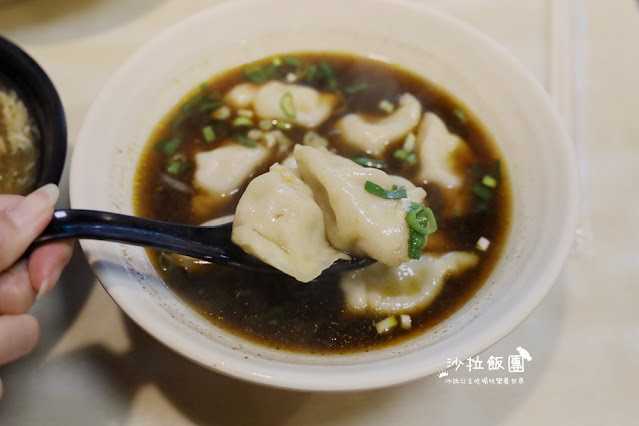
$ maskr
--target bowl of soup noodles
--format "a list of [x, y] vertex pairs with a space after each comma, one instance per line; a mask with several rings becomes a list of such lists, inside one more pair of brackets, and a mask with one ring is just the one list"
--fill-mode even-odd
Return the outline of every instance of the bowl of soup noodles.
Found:
[[66, 121], [61, 101], [53, 84], [45, 72], [28, 54], [15, 44], [7, 39], [0, 37], [0, 194], [14, 194], [25, 195], [37, 188], [48, 183], [58, 183], [64, 167], [66, 156]]
[[[426, 376], [446, 367], [448, 359], [474, 356], [499, 340], [525, 319], [549, 291], [567, 256], [576, 229], [576, 164], [572, 148], [543, 89], [503, 48], [471, 28], [428, 7], [399, 1], [307, 2], [280, 0], [273, 2], [229, 2], [197, 14], [160, 34], [126, 61], [96, 99], [81, 130], [72, 161], [70, 189], [72, 207], [105, 210], [197, 226], [233, 220], [233, 243], [285, 273], [273, 275], [237, 270], [170, 253], [98, 241], [82, 241], [82, 248], [104, 287], [125, 313], [156, 339], [200, 365], [237, 378], [271, 386], [308, 390], [354, 390], [388, 386]], [[347, 257], [374, 257], [376, 264], [340, 275], [320, 275], [333, 261]]]

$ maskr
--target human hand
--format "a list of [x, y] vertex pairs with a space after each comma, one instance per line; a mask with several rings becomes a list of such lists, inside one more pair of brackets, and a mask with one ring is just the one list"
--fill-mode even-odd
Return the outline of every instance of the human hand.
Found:
[[[35, 347], [40, 335], [39, 325], [35, 317], [27, 313], [36, 300], [49, 291], [59, 278], [62, 270], [70, 260], [73, 247], [72, 242], [56, 242], [39, 247], [32, 252], [28, 259], [20, 259], [36, 237], [40, 235], [51, 219], [59, 193], [57, 186], [50, 183], [25, 197], [14, 195], [0, 195], [0, 365], [10, 362], [27, 354]], [[0, 399], [3, 393], [2, 383], [0, 380]]]

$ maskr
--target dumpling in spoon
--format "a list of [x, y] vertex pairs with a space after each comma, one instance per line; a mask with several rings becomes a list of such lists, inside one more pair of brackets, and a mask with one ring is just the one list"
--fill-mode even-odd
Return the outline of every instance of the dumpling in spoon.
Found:
[[308, 282], [319, 276], [323, 270], [329, 267], [338, 259], [350, 259], [349, 256], [331, 247], [326, 239], [322, 212], [313, 197], [311, 189], [288, 169], [280, 164], [274, 164], [268, 172], [252, 180], [239, 202], [236, 209], [232, 234], [232, 241], [247, 252], [302, 282]]
[[367, 313], [384, 314], [408, 314], [421, 310], [430, 304], [442, 290], [445, 278], [451, 275], [458, 275], [475, 266], [479, 259], [476, 253], [456, 251], [440, 256], [422, 255], [419, 260], [411, 260], [396, 267], [392, 267], [378, 263], [348, 275], [343, 276], [340, 285], [344, 295], [347, 309], [353, 313], [363, 314]]
[[[406, 203], [414, 202], [421, 203], [426, 195], [424, 190], [415, 186], [408, 180], [398, 176], [391, 176], [380, 170], [361, 166], [346, 158], [333, 154], [328, 151], [305, 146], [296, 145], [294, 154], [303, 180], [312, 188], [315, 199], [323, 211], [327, 238], [331, 245], [356, 257], [369, 256], [383, 263], [396, 266], [409, 259], [408, 250], [409, 229], [406, 223]], [[407, 199], [386, 199], [365, 191], [365, 185], [368, 180], [388, 190], [394, 185], [406, 187]]]

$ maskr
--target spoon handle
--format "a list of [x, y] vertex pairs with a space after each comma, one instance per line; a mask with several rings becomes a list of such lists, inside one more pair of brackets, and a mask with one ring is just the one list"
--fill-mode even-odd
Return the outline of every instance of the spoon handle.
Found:
[[216, 227], [202, 227], [178, 224], [101, 211], [81, 210], [56, 210], [50, 223], [40, 236], [33, 242], [32, 247], [56, 240], [67, 239], [87, 239], [112, 241], [170, 251], [179, 253], [219, 263], [225, 263], [229, 255], [228, 246], [231, 239], [231, 225], [227, 224]]

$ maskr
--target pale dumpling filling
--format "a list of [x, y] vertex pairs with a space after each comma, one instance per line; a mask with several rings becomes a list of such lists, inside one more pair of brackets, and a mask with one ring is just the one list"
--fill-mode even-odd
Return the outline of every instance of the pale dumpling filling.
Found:
[[330, 266], [338, 259], [349, 259], [350, 257], [330, 246], [326, 239], [322, 211], [315, 201], [311, 189], [290, 170], [282, 165], [274, 164], [268, 172], [252, 180], [239, 202], [236, 209], [231, 240], [245, 251], [302, 282], [308, 282], [320, 275], [322, 271]]

